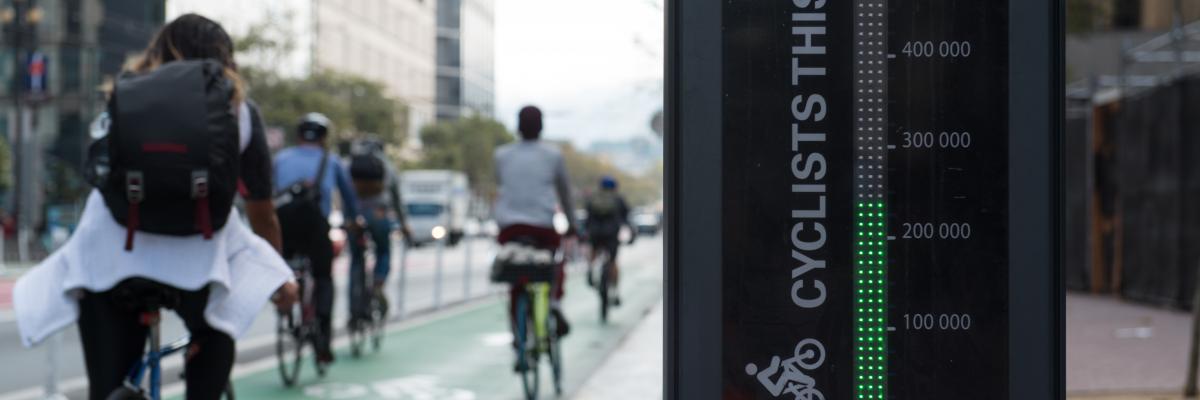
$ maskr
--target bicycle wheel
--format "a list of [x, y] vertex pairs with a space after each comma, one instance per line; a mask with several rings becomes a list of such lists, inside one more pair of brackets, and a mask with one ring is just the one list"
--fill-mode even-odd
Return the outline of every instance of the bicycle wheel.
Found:
[[372, 344], [375, 352], [380, 352], [388, 320], [388, 302], [382, 293], [374, 296], [372, 304], [373, 316]]
[[322, 340], [324, 333], [317, 321], [312, 321], [311, 332], [309, 336], [309, 341], [312, 345], [314, 352], [313, 360], [315, 369], [319, 378], [323, 378], [326, 376], [328, 368], [328, 364], [321, 362], [317, 349], [321, 349], [320, 341]]
[[526, 399], [533, 400], [538, 397], [539, 385], [538, 347], [535, 322], [533, 317], [529, 299], [527, 294], [523, 294], [518, 298], [516, 311], [517, 321], [516, 326], [517, 330], [516, 334], [517, 344], [516, 348], [517, 354], [517, 369], [520, 374]]
[[366, 347], [368, 339], [368, 330], [369, 332], [371, 322], [367, 320], [359, 318], [355, 318], [357, 320], [351, 323], [349, 331], [351, 350], [351, 355], [355, 358], [361, 357], [364, 348]]
[[136, 390], [128, 387], [120, 387], [110, 394], [105, 400], [144, 400], [148, 399], [148, 396], [140, 390]]
[[279, 314], [276, 336], [276, 352], [278, 363], [278, 368], [284, 386], [290, 387], [296, 384], [301, 366], [303, 346], [302, 333], [300, 327], [295, 324], [295, 313]]
[[557, 334], [558, 330], [557, 326], [559, 322], [554, 313], [550, 313], [547, 320], [548, 328], [548, 343], [547, 350], [551, 366], [552, 377], [556, 395], [561, 397], [562, 393], [562, 376], [563, 372], [562, 363], [562, 355], [560, 343], [560, 339]]
[[607, 255], [605, 255], [605, 261], [602, 265], [601, 270], [601, 278], [598, 287], [600, 298], [600, 318], [602, 323], [606, 324], [608, 321], [608, 315], [611, 302], [610, 299], [610, 288], [612, 269], [612, 260], [607, 259]]

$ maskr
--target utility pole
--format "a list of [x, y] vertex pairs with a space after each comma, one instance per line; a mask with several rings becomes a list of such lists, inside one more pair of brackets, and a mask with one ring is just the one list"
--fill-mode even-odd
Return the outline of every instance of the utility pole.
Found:
[[12, 0], [11, 7], [5, 19], [10, 19], [6, 25], [7, 35], [13, 39], [10, 44], [13, 55], [13, 67], [9, 93], [12, 103], [12, 114], [15, 128], [10, 134], [12, 142], [13, 167], [12, 214], [13, 220], [17, 222], [19, 227], [21, 205], [22, 181], [22, 166], [23, 150], [22, 145], [23, 127], [20, 94], [22, 82], [21, 78], [24, 74], [22, 49], [24, 40], [26, 5], [25, 0]]
[[23, 94], [27, 50], [34, 44], [36, 36], [36, 26], [41, 20], [41, 11], [32, 0], [10, 0], [9, 7], [0, 10], [0, 22], [3, 22], [4, 33], [11, 38], [10, 46], [13, 54], [13, 67], [9, 94], [11, 98], [14, 131], [10, 133], [12, 141], [13, 167], [14, 183], [12, 193], [12, 217], [17, 223], [19, 231], [25, 228], [30, 216], [24, 215], [23, 208], [27, 199], [23, 198], [28, 185], [24, 175], [29, 166], [25, 165], [26, 159], [29, 155], [24, 146], [31, 132], [26, 132], [28, 125], [23, 108]]

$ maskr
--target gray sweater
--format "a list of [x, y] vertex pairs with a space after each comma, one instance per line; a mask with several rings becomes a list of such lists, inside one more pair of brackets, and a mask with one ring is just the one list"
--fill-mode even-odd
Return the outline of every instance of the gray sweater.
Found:
[[574, 211], [568, 177], [561, 151], [553, 145], [535, 140], [524, 140], [502, 146], [496, 150], [494, 155], [498, 186], [498, 196], [495, 207], [495, 219], [500, 228], [520, 224], [540, 227], [553, 228], [554, 215], [559, 204], [571, 225], [575, 228]]

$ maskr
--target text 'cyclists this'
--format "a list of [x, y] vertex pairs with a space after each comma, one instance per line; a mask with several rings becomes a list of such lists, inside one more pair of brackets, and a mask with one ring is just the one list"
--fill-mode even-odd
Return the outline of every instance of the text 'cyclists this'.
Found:
[[1008, 67], [1009, 1], [933, 0], [735, 0], [722, 3], [722, 196], [722, 385], [725, 398], [906, 400], [1008, 397], [1009, 343]]

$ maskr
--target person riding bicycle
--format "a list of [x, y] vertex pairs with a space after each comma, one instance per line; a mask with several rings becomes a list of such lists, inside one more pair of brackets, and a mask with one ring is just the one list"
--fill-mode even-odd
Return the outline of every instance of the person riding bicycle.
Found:
[[[143, 357], [149, 325], [134, 308], [151, 304], [133, 305], [120, 289], [149, 284], [173, 299], [170, 303], [191, 334], [186, 364], [186, 396], [190, 399], [218, 399], [227, 386], [235, 355], [235, 339], [247, 331], [263, 305], [272, 298], [280, 309], [290, 307], [297, 295], [291, 272], [277, 251], [280, 232], [271, 197], [269, 152], [256, 110], [247, 103], [236, 66], [232, 39], [218, 23], [198, 15], [186, 14], [161, 27], [138, 60], [131, 62], [109, 92], [110, 108], [94, 123], [94, 137], [100, 137], [90, 150], [88, 179], [94, 186], [72, 238], [18, 281], [13, 298], [23, 344], [33, 346], [73, 322], [78, 323], [91, 399], [104, 399], [122, 386], [128, 372]], [[238, 187], [242, 187], [249, 229], [231, 206]], [[172, 174], [190, 174], [192, 193], [160, 184], [188, 180]], [[219, 151], [235, 157], [212, 160], [207, 155]], [[167, 232], [163, 224], [176, 222], [183, 228]], [[179, 165], [208, 165], [180, 171]], [[162, 82], [189, 82], [196, 85], [166, 85]]]
[[335, 187], [339, 193], [348, 231], [355, 231], [359, 205], [350, 178], [340, 159], [326, 149], [326, 140], [331, 131], [331, 121], [320, 113], [310, 113], [302, 118], [296, 129], [298, 144], [279, 152], [275, 159], [275, 188], [281, 200], [277, 201], [279, 219], [283, 230], [283, 255], [287, 260], [302, 254], [308, 258], [315, 283], [313, 296], [320, 333], [317, 343], [317, 357], [321, 363], [333, 363], [334, 357], [330, 346], [332, 338], [332, 312], [335, 293], [332, 278], [334, 250], [329, 234], [331, 229], [328, 219], [332, 210], [332, 197]]
[[[352, 144], [352, 156], [349, 162], [350, 175], [357, 195], [365, 229], [360, 234], [350, 240], [351, 256], [349, 302], [352, 319], [348, 322], [352, 325], [368, 317], [367, 305], [363, 300], [379, 294], [386, 303], [383, 289], [391, 268], [391, 234], [397, 225], [407, 241], [412, 237], [404, 209], [399, 186], [399, 177], [394, 167], [387, 159], [382, 142], [375, 138], [363, 138]], [[366, 240], [373, 241], [375, 259], [372, 286], [366, 296], [361, 296], [366, 264]]]
[[[535, 240], [540, 248], [558, 249], [562, 239], [554, 227], [554, 217], [560, 206], [568, 221], [567, 236], [575, 236], [577, 231], [577, 222], [573, 219], [574, 211], [567, 171], [561, 151], [552, 145], [539, 141], [543, 125], [541, 112], [537, 107], [527, 106], [520, 110], [518, 124], [521, 140], [502, 146], [495, 151], [494, 156], [498, 188], [498, 194], [495, 204], [494, 216], [500, 229], [498, 240], [501, 244], [526, 237]], [[564, 272], [562, 263], [557, 266], [555, 290], [552, 296], [551, 309], [558, 321], [559, 336], [565, 336], [569, 331], [569, 326], [560, 309], [559, 302], [564, 294], [563, 288]], [[515, 325], [515, 311], [517, 298], [525, 289], [520, 285], [513, 285], [510, 289], [510, 323]]]
[[[618, 182], [612, 176], [605, 176], [600, 181], [598, 190], [586, 199], [585, 208], [588, 214], [583, 226], [592, 250], [589, 257], [588, 272], [588, 279], [589, 285], [595, 285], [591, 268], [601, 250], [606, 251], [612, 266], [610, 286], [615, 287], [619, 279], [619, 269], [617, 263], [617, 257], [620, 244], [620, 231], [622, 227], [627, 227], [631, 233], [629, 244], [636, 240], [636, 231], [630, 222], [629, 215], [630, 211], [626, 199], [618, 192]], [[612, 305], [620, 306], [620, 299], [617, 291], [611, 293]]]

